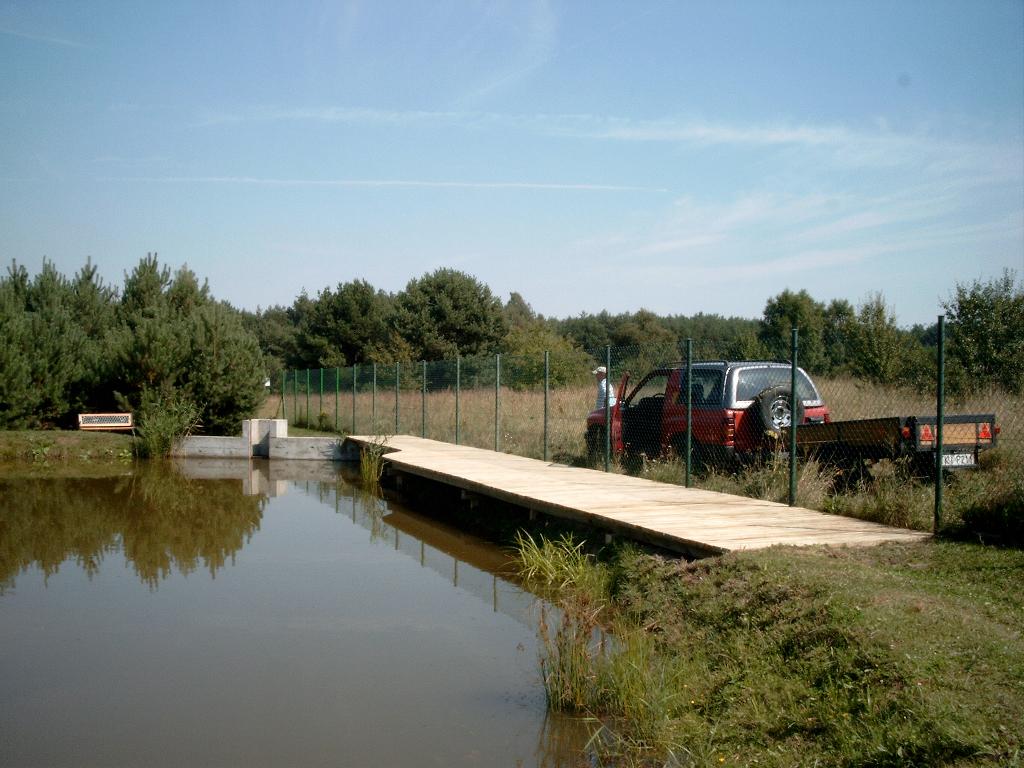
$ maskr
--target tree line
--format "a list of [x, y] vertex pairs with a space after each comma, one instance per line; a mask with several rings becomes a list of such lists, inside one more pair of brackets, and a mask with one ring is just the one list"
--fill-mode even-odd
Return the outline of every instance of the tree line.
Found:
[[13, 264], [0, 284], [0, 426], [7, 428], [49, 426], [74, 427], [77, 412], [162, 409], [184, 401], [194, 404], [197, 417], [209, 432], [236, 431], [241, 420], [253, 412], [263, 398], [264, 358], [255, 335], [244, 326], [241, 312], [211, 296], [207, 285], [185, 266], [174, 273], [159, 264], [156, 254], [148, 254], [127, 277], [121, 290], [104, 284], [89, 261], [71, 278], [64, 276], [48, 261], [33, 279], [21, 265]]
[[[185, 266], [173, 273], [149, 253], [126, 277], [122, 288], [105, 285], [90, 260], [72, 278], [63, 275], [48, 261], [34, 278], [14, 262], [0, 282], [0, 427], [73, 426], [76, 412], [156, 407], [185, 402], [193, 405], [205, 430], [234, 432], [263, 398], [263, 381], [285, 370], [439, 360], [501, 354], [536, 361], [551, 352], [553, 384], [575, 380], [612, 346], [620, 360], [644, 361], [643, 349], [662, 358], [681, 358], [683, 341], [693, 338], [695, 359], [789, 359], [791, 328], [799, 327], [801, 366], [818, 375], [849, 375], [877, 382], [927, 388], [934, 386], [936, 325], [899, 328], [893, 310], [879, 292], [855, 306], [844, 300], [818, 302], [805, 291], [786, 290], [768, 300], [759, 319], [700, 314], [661, 316], [644, 309], [626, 313], [585, 313], [564, 319], [542, 317], [516, 292], [503, 302], [474, 276], [445, 267], [412, 279], [401, 292], [387, 293], [360, 279], [321, 289], [314, 298], [304, 292], [290, 305], [245, 312], [211, 296], [208, 286]], [[1024, 291], [1009, 270], [1001, 278], [958, 285], [944, 305], [948, 320], [948, 385], [953, 392], [993, 386], [1024, 394]], [[540, 365], [532, 365], [533, 376], [541, 377]]]
[[[645, 310], [615, 314], [604, 311], [560, 319], [541, 316], [516, 292], [503, 304], [484, 284], [469, 275], [450, 269], [441, 269], [410, 281], [404, 290], [392, 295], [359, 280], [323, 289], [314, 299], [303, 293], [290, 307], [277, 307], [246, 314], [247, 323], [257, 335], [271, 367], [284, 370], [443, 359], [476, 355], [537, 356], [546, 350], [581, 367], [603, 359], [604, 348], [611, 345], [620, 359], [631, 359], [631, 348], [652, 347], [679, 358], [686, 338], [694, 341], [694, 356], [701, 359], [790, 359], [792, 327], [799, 328], [800, 365], [818, 375], [848, 375], [876, 382], [927, 388], [934, 387], [938, 324], [898, 327], [894, 309], [879, 292], [855, 306], [846, 300], [817, 301], [805, 291], [786, 290], [768, 300], [759, 319], [702, 314], [664, 316]], [[947, 384], [954, 393], [993, 385], [1018, 394], [1024, 390], [1024, 290], [1009, 269], [998, 279], [959, 285], [943, 305], [947, 315]]]

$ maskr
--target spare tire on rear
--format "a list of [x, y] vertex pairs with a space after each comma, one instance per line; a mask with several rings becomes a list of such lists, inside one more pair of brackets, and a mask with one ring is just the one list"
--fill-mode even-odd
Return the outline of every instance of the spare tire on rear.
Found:
[[[758, 415], [765, 431], [770, 433], [777, 437], [781, 436], [782, 430], [790, 427], [793, 422], [791, 405], [792, 397], [790, 388], [783, 386], [775, 386], [764, 390], [758, 394], [752, 407]], [[804, 409], [803, 402], [798, 399], [796, 405], [796, 424], [802, 423], [804, 419]]]

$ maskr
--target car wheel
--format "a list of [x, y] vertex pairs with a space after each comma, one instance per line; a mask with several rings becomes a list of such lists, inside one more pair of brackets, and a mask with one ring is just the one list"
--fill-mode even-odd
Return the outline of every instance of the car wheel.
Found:
[[591, 426], [587, 431], [586, 435], [587, 455], [589, 461], [593, 462], [599, 459], [603, 459], [605, 450], [605, 430], [603, 426]]
[[[762, 391], [755, 399], [753, 407], [759, 416], [763, 429], [777, 437], [781, 435], [782, 430], [789, 428], [794, 421], [791, 406], [792, 397], [790, 388], [782, 386], [776, 386]], [[797, 404], [796, 424], [802, 423], [804, 417], [804, 409], [802, 401], [798, 400]]]

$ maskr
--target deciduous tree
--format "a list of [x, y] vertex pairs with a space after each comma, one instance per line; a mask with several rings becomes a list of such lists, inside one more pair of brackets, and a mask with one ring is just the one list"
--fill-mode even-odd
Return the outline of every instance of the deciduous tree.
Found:
[[453, 269], [444, 268], [410, 281], [405, 288], [396, 298], [395, 324], [398, 331], [408, 344], [415, 356], [425, 360], [438, 360], [470, 355], [491, 354], [499, 351], [509, 329], [499, 300], [493, 295], [488, 287], [473, 277]]
[[773, 358], [789, 360], [791, 356], [791, 331], [794, 327], [799, 329], [799, 365], [814, 372], [823, 370], [828, 366], [823, 343], [824, 319], [824, 306], [815, 300], [804, 290], [793, 292], [788, 289], [767, 301], [757, 337]]
[[958, 284], [951, 298], [944, 303], [950, 326], [950, 353], [962, 366], [968, 385], [998, 385], [1014, 393], [1024, 393], [1024, 289], [1018, 284], [1015, 272], [1006, 269], [1001, 277], [984, 282], [976, 281], [968, 285]]

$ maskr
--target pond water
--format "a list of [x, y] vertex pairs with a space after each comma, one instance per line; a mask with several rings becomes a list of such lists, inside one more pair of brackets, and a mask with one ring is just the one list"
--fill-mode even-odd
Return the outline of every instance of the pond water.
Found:
[[319, 465], [309, 479], [282, 479], [264, 464], [253, 473], [230, 463], [141, 466], [114, 478], [0, 480], [0, 766], [578, 766], [587, 736], [584, 724], [547, 715], [537, 662], [535, 598], [505, 577], [508, 556], [493, 546], [363, 491]]

